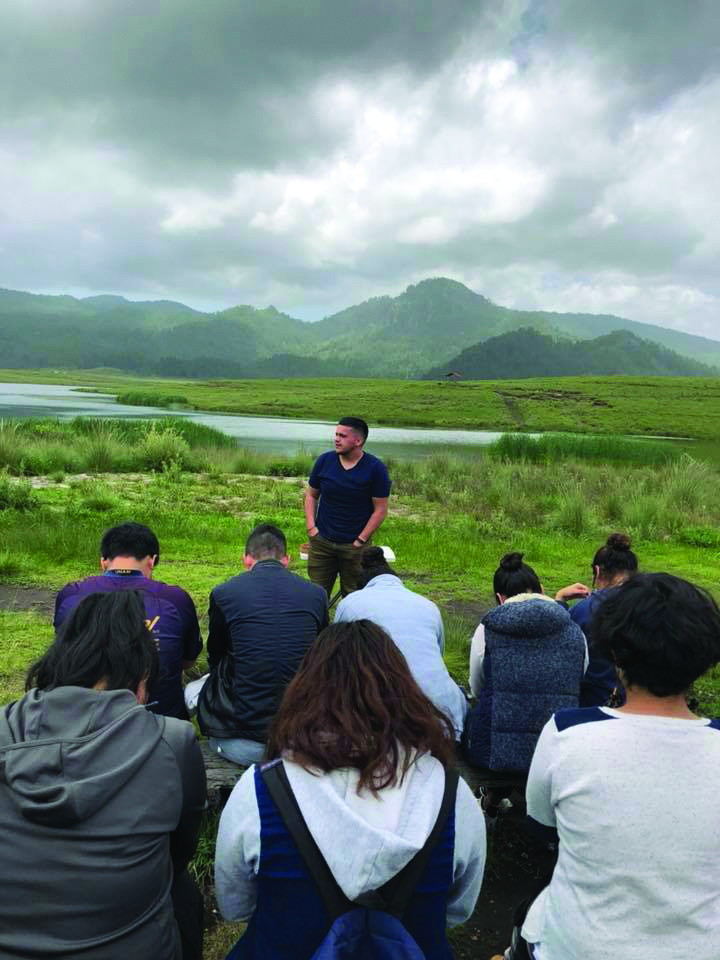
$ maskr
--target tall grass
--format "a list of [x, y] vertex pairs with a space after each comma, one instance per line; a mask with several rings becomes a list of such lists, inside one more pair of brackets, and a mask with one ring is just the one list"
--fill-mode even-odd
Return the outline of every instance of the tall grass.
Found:
[[524, 434], [504, 434], [486, 449], [490, 458], [504, 462], [557, 463], [572, 460], [601, 463], [629, 463], [637, 465], [664, 465], [681, 456], [680, 452], [669, 443], [612, 436], [582, 436], [571, 434], [549, 433], [535, 437]]

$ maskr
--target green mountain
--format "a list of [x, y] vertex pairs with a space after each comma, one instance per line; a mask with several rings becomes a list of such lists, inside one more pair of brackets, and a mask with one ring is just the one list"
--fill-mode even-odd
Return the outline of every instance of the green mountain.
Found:
[[682, 356], [667, 348], [640, 338], [628, 331], [621, 330], [590, 340], [577, 341], [550, 336], [531, 328], [524, 328], [494, 337], [465, 349], [446, 364], [434, 367], [423, 379], [443, 379], [451, 372], [470, 380], [497, 379], [517, 379], [546, 376], [615, 375], [638, 376], [716, 376], [717, 371], [706, 365]]
[[[217, 313], [203, 313], [172, 301], [133, 302], [118, 296], [104, 295], [80, 299], [69, 296], [45, 296], [0, 289], [0, 366], [85, 368], [110, 367], [137, 373], [189, 377], [421, 377], [433, 366], [457, 365], [460, 351], [507, 333], [528, 328], [551, 337], [588, 341], [621, 329], [689, 358], [720, 367], [720, 342], [611, 316], [518, 311], [502, 307], [455, 281], [436, 277], [410, 286], [398, 297], [376, 297], [314, 323], [306, 323], [270, 307], [237, 306]], [[624, 373], [631, 373], [632, 359], [628, 353]]]
[[360, 375], [363, 368], [375, 371], [372, 375], [403, 377], [421, 376], [423, 367], [447, 362], [462, 349], [500, 334], [524, 328], [532, 328], [546, 334], [588, 340], [618, 330], [626, 330], [641, 338], [663, 345], [685, 356], [720, 367], [720, 342], [608, 315], [536, 312], [514, 310], [500, 306], [453, 280], [436, 277], [411, 286], [400, 296], [376, 298], [345, 310], [314, 325], [320, 337], [319, 357], [335, 356], [344, 365], [352, 364], [354, 375]]

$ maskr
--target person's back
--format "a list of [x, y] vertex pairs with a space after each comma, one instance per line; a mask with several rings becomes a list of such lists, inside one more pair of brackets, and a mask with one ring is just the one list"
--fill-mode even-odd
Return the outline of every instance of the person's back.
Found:
[[[25, 960], [40, 956], [105, 960], [111, 956], [127, 956], [137, 960], [180, 960], [180, 941], [173, 908], [176, 885], [193, 853], [205, 798], [204, 767], [190, 723], [149, 713], [139, 701], [145, 682], [140, 671], [138, 693], [130, 689], [103, 689], [116, 676], [131, 676], [136, 659], [122, 636], [108, 656], [85, 644], [80, 652], [52, 649], [34, 670], [33, 678], [39, 685], [0, 712], [0, 819], [4, 826], [0, 911], [0, 955], [9, 960]], [[148, 659], [156, 655], [144, 625], [139, 597], [97, 595], [87, 598], [70, 619], [68, 628], [94, 620], [97, 636], [121, 634], [129, 603], [137, 617], [132, 628], [147, 635], [134, 643]], [[71, 683], [51, 687], [64, 672], [73, 674]], [[188, 911], [201, 907], [198, 892]], [[199, 915], [194, 937], [201, 937]]]
[[[202, 730], [210, 737], [213, 746], [230, 759], [242, 764], [259, 759], [269, 726], [287, 685], [295, 674], [309, 646], [327, 623], [327, 597], [323, 589], [286, 570], [288, 560], [283, 533], [270, 525], [263, 525], [252, 532], [246, 544], [244, 561], [249, 570], [214, 588], [210, 596], [207, 650], [212, 676], [199, 695], [198, 717]], [[228, 741], [248, 741], [248, 751], [242, 746], [237, 753]]]
[[194, 662], [202, 649], [197, 613], [192, 600], [184, 589], [152, 579], [152, 572], [159, 561], [159, 548], [156, 536], [143, 524], [127, 523], [109, 529], [104, 533], [100, 546], [101, 565], [104, 573], [66, 584], [56, 595], [53, 623], [58, 633], [72, 611], [85, 597], [94, 593], [109, 593], [133, 590], [142, 593], [147, 624], [157, 644], [160, 661], [158, 676], [149, 693], [149, 709], [156, 713], [188, 720], [183, 694], [183, 671]]
[[468, 707], [464, 693], [450, 676], [443, 660], [444, 631], [441, 613], [436, 604], [430, 600], [406, 588], [384, 559], [381, 548], [373, 547], [363, 551], [359, 589], [341, 600], [336, 611], [335, 622], [369, 619], [381, 626], [390, 636], [405, 657], [415, 681], [428, 698], [452, 720], [456, 739], [460, 740]]
[[552, 882], [536, 903], [523, 929], [526, 939], [546, 940], [549, 960], [570, 960], [620, 955], [629, 959], [692, 957], [696, 960], [715, 960], [720, 954], [720, 890], [715, 879], [720, 858], [720, 815], [716, 810], [720, 785], [720, 722], [707, 720], [635, 715], [608, 708], [588, 708], [558, 712], [541, 736], [528, 783], [528, 813], [539, 821], [548, 823], [548, 813], [558, 827], [559, 855]]
[[[580, 628], [572, 622], [567, 610], [553, 599], [543, 594], [535, 572], [522, 562], [522, 554], [513, 553], [503, 556], [494, 581], [499, 604], [483, 617], [485, 651], [483, 662], [484, 679], [477, 704], [469, 714], [465, 734], [466, 758], [474, 765], [496, 771], [527, 771], [539, 733], [554, 711], [578, 705], [580, 685], [585, 665], [586, 643]], [[517, 594], [510, 585], [503, 592], [496, 587], [519, 577]]]
[[[411, 678], [404, 661], [385, 632], [368, 621], [335, 624], [321, 635], [289, 689], [271, 731], [268, 752], [273, 757], [279, 752], [302, 817], [343, 894], [352, 901], [379, 889], [400, 872], [423, 846], [436, 821], [444, 792], [445, 770], [453, 751], [446, 726]], [[228, 920], [250, 918], [249, 927], [232, 952], [233, 958], [310, 959], [325, 937], [332, 921], [268, 792], [259, 767], [244, 773], [222, 814], [216, 849], [216, 888], [221, 911]], [[468, 786], [460, 779], [454, 804], [401, 922], [429, 960], [448, 960], [451, 955], [445, 936], [445, 927], [465, 921], [475, 905], [484, 866], [485, 838], [482, 817]], [[365, 732], [384, 717], [382, 742], [369, 743]], [[381, 762], [388, 736], [400, 753]], [[424, 749], [407, 749], [407, 737], [426, 743]], [[342, 678], [336, 667], [344, 659]], [[290, 751], [280, 744], [295, 744]]]
[[[715, 871], [720, 858], [720, 815], [716, 809], [720, 783], [720, 722], [697, 717], [687, 708], [686, 690], [720, 659], [720, 612], [710, 596], [688, 583], [666, 574], [639, 575], [609, 592], [591, 622], [591, 640], [600, 654], [614, 661], [624, 680], [627, 699], [622, 709], [596, 707], [558, 712], [543, 728], [532, 763], [527, 788], [528, 825], [547, 841], [559, 841], [559, 858], [549, 884], [533, 902], [522, 924], [522, 936], [540, 960], [598, 960], [618, 956], [632, 960], [674, 960], [678, 957], [712, 960], [720, 956], [720, 892]], [[509, 949], [507, 958], [524, 957], [523, 949]]]

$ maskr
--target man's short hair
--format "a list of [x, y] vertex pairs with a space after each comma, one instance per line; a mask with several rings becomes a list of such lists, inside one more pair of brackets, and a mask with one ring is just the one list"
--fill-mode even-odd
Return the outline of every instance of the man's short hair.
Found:
[[281, 530], [272, 524], [259, 524], [250, 534], [245, 545], [245, 554], [256, 560], [268, 558], [280, 559], [287, 554], [287, 545], [285, 536]]
[[139, 561], [147, 557], [155, 557], [155, 565], [159, 564], [160, 555], [159, 542], [152, 530], [143, 524], [132, 522], [127, 522], [110, 528], [103, 534], [100, 544], [100, 556], [105, 560], [112, 560], [118, 557], [132, 557]]
[[362, 437], [363, 445], [367, 439], [369, 432], [368, 424], [363, 419], [355, 417], [344, 417], [337, 421], [339, 425], [350, 427], [353, 431]]

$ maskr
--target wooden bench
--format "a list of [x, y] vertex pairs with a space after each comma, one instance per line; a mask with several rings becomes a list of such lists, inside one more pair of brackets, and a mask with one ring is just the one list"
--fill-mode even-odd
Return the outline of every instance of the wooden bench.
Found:
[[208, 807], [216, 811], [221, 811], [245, 768], [225, 759], [211, 750], [207, 740], [200, 740], [199, 744], [204, 762], [207, 781], [207, 797]]

